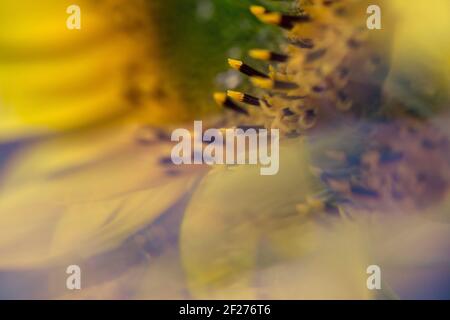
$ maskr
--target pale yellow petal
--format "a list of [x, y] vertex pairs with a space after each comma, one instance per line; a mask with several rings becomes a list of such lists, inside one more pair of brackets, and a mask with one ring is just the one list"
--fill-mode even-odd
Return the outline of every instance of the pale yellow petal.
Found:
[[161, 161], [170, 154], [170, 144], [156, 138], [153, 144], [140, 144], [136, 138], [137, 127], [130, 127], [117, 124], [105, 128], [67, 135], [32, 144], [11, 157], [3, 172], [3, 183], [0, 189], [0, 249], [1, 253], [0, 267], [27, 267], [48, 263], [49, 259], [58, 257], [71, 253], [86, 257], [110, 249], [157, 217], [177, 202], [179, 198], [192, 188], [192, 184], [203, 169], [187, 168], [177, 168]]
[[257, 166], [239, 166], [228, 168], [218, 168], [205, 178], [195, 193], [187, 210], [183, 223], [180, 243], [183, 262], [187, 275], [190, 288], [195, 297], [202, 298], [254, 298], [256, 294], [253, 274], [259, 267], [258, 249], [266, 237], [269, 243], [273, 240], [276, 254], [284, 256], [301, 255], [309, 245], [280, 235], [278, 231], [294, 222], [299, 223], [295, 213], [295, 204], [315, 188], [307, 167], [308, 155], [302, 142], [294, 141], [280, 148], [280, 172], [273, 176], [261, 176]]
[[178, 199], [192, 187], [193, 179], [189, 178], [180, 178], [162, 185], [145, 190], [131, 193], [131, 194], [99, 202], [85, 203], [68, 207], [62, 214], [53, 237], [51, 254], [58, 255], [72, 250], [81, 256], [86, 257], [115, 247], [132, 234], [151, 222], [176, 203]]

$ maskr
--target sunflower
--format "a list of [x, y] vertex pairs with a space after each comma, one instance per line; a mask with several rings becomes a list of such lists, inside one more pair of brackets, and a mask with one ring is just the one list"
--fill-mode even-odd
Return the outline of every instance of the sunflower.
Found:
[[[366, 27], [366, 9], [371, 3], [364, 1], [295, 1], [281, 12], [269, 7], [251, 6], [250, 10], [258, 20], [284, 29], [286, 40], [277, 51], [260, 48], [249, 51], [249, 58], [271, 62], [267, 72], [253, 66], [255, 62], [230, 59], [228, 65], [249, 77], [255, 88], [248, 93], [234, 90], [214, 94], [218, 104], [239, 113], [234, 122], [279, 129], [286, 138], [281, 142], [279, 175], [272, 177], [260, 177], [254, 167], [216, 168], [204, 178], [188, 207], [182, 227], [181, 249], [190, 289], [199, 298], [275, 298], [302, 299], [319, 298], [334, 299], [413, 298], [448, 297], [448, 238], [450, 156], [448, 131], [443, 123], [448, 119], [449, 51], [445, 40], [448, 30], [448, 3], [434, 0], [431, 11], [417, 2], [379, 1], [383, 16], [383, 30], [370, 31]], [[366, 283], [368, 267], [378, 265], [383, 273], [382, 290], [369, 290]], [[424, 19], [420, 25], [413, 19], [419, 15]]]
[[[180, 168], [170, 164], [170, 131], [195, 117], [218, 112], [207, 98], [216, 73], [230, 43], [247, 37], [249, 31], [236, 34], [234, 26], [220, 37], [204, 32], [205, 27], [212, 31], [225, 29], [212, 16], [225, 23], [236, 11], [236, 5], [225, 0], [205, 13], [205, 2], [169, 0], [164, 3], [140, 0], [126, 1], [119, 0], [81, 1], [77, 3], [81, 10], [81, 30], [70, 30], [66, 28], [67, 9], [72, 3], [56, 0], [46, 0], [39, 3], [26, 1], [4, 1], [0, 6], [0, 102], [1, 181], [0, 196], [0, 274], [4, 297], [58, 298], [67, 296], [65, 271], [68, 265], [78, 264], [84, 272], [83, 289], [79, 294], [70, 291], [68, 297], [117, 298], [129, 297], [127, 286], [133, 287], [133, 296], [184, 296], [182, 280], [175, 284], [176, 292], [167, 287], [158, 294], [144, 286], [141, 291], [142, 278], [135, 280], [151, 262], [151, 273], [159, 269], [158, 279], [174, 279], [182, 273], [177, 266], [176, 251], [176, 232], [182, 205], [205, 168]], [[248, 29], [253, 30], [254, 22], [248, 19]], [[251, 14], [241, 13], [244, 22]], [[219, 43], [211, 46], [212, 37]]]
[[[408, 3], [400, 0], [378, 1], [383, 13], [383, 30], [368, 31], [365, 26], [369, 1], [344, 0], [266, 1], [201, 0], [133, 1], [116, 0], [80, 1], [82, 28], [78, 31], [65, 28], [67, 3], [55, 0], [27, 1], [0, 4], [0, 114], [1, 170], [0, 199], [0, 280], [9, 291], [0, 291], [4, 297], [85, 298], [385, 298], [448, 297], [449, 242], [448, 191], [450, 157], [446, 125], [450, 68], [448, 40], [449, 6], [446, 0]], [[170, 131], [193, 120], [202, 119], [211, 126], [242, 126], [276, 128], [284, 135], [280, 146], [280, 173], [264, 178], [256, 166], [173, 166], [170, 160]], [[82, 291], [70, 292], [65, 288], [66, 266], [78, 264], [83, 273]], [[382, 267], [382, 290], [368, 291], [366, 270], [371, 264]], [[214, 86], [221, 90], [213, 95], [218, 108], [209, 96]], [[222, 69], [228, 54], [231, 71]]]

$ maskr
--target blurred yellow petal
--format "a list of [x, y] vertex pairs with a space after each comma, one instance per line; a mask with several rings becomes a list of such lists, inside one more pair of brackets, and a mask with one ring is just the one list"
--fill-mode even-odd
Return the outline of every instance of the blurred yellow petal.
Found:
[[[26, 268], [49, 265], [53, 259], [70, 254], [82, 258], [86, 258], [92, 255], [109, 250], [115, 247], [132, 234], [158, 217], [178, 200], [192, 185], [192, 180], [184, 178], [156, 187], [103, 201], [75, 204], [64, 206], [54, 202], [42, 203], [31, 198], [47, 196], [44, 185], [39, 193], [25, 193], [18, 199], [17, 193], [13, 195], [13, 201], [6, 194], [0, 204], [0, 220], [2, 227], [2, 234], [0, 238], [0, 244], [2, 255], [0, 261], [0, 268], [4, 269], [15, 268]], [[18, 200], [22, 202], [26, 198], [26, 204], [19, 204]], [[57, 198], [59, 194], [55, 191], [52, 195]], [[16, 202], [11, 205], [10, 201]]]
[[[39, 179], [50, 179], [54, 176], [60, 176], [60, 180], [67, 178], [90, 182], [85, 178], [95, 175], [104, 178], [96, 183], [104, 180], [108, 181], [109, 177], [101, 172], [111, 172], [111, 167], [123, 164], [122, 170], [114, 172], [119, 177], [130, 176], [131, 169], [141, 170], [142, 181], [156, 173], [149, 166], [156, 163], [162, 157], [170, 153], [170, 145], [165, 142], [156, 140], [153, 145], [148, 146], [138, 143], [139, 125], [124, 125], [121, 121], [114, 124], [82, 131], [56, 138], [49, 139], [29, 144], [17, 151], [9, 160], [4, 171], [3, 185], [8, 187], [29, 182], [35, 182]], [[119, 184], [113, 184], [105, 188], [115, 188]], [[106, 189], [102, 189], [102, 195], [107, 194]], [[126, 184], [127, 179], [120, 179]], [[94, 183], [91, 187], [97, 187]]]
[[8, 1], [0, 3], [0, 20], [2, 24], [0, 37], [0, 142], [60, 132], [79, 128], [113, 119], [141, 108], [141, 119], [152, 123], [179, 120], [186, 116], [186, 110], [172, 85], [166, 81], [166, 76], [159, 63], [160, 54], [156, 42], [157, 37], [145, 1], [135, 1], [131, 4], [126, 1], [105, 0], [100, 2], [83, 1], [79, 4], [82, 16], [82, 30], [69, 30], [66, 26], [66, 4], [52, 0], [38, 2], [28, 1]]
[[[183, 222], [180, 242], [183, 264], [186, 270], [191, 291], [196, 298], [256, 298], [256, 293], [253, 281], [253, 273], [258, 267], [258, 247], [267, 239], [268, 243], [273, 242], [278, 255], [291, 257], [301, 255], [311, 244], [302, 240], [308, 239], [308, 232], [299, 242], [289, 237], [297, 231], [307, 229], [299, 221], [304, 221], [294, 213], [297, 201], [314, 191], [315, 185], [308, 171], [308, 155], [302, 141], [292, 141], [280, 147], [280, 172], [273, 176], [260, 176], [258, 166], [239, 166], [226, 168], [218, 168], [205, 177], [192, 198]], [[293, 222], [292, 233], [279, 234], [278, 230], [287, 230]]]
[[169, 165], [161, 163], [161, 159], [170, 153], [170, 145], [163, 141], [156, 140], [154, 144], [142, 145], [136, 139], [136, 127], [116, 125], [100, 129], [73, 134], [38, 142], [18, 153], [9, 161], [4, 172], [4, 182], [0, 191], [0, 223], [2, 230], [0, 237], [0, 246], [2, 253], [0, 267], [27, 267], [44, 263], [50, 258], [58, 257], [72, 251], [83, 256], [89, 256], [110, 249], [148, 223], [177, 202], [180, 197], [190, 189], [200, 170], [178, 170], [178, 175], [173, 176], [170, 171], [177, 171]]
[[[192, 198], [183, 222], [180, 243], [184, 268], [187, 273], [189, 287], [195, 298], [232, 299], [312, 299], [316, 298], [337, 299], [368, 299], [374, 295], [366, 288], [366, 269], [370, 262], [366, 249], [365, 234], [356, 223], [340, 222], [331, 216], [307, 216], [297, 213], [295, 207], [309, 195], [315, 194], [320, 188], [310, 174], [308, 146], [302, 141], [290, 142], [280, 148], [280, 171], [277, 176], [261, 177], [256, 168], [240, 166], [225, 170], [217, 169], [205, 177]], [[336, 223], [343, 228], [328, 229], [330, 223]]]
[[11, 58], [19, 56], [31, 56], [38, 54], [53, 52], [57, 52], [64, 49], [69, 50], [75, 42], [76, 45], [89, 41], [94, 41], [98, 39], [111, 31], [111, 27], [118, 27], [113, 23], [114, 16], [105, 16], [101, 10], [102, 8], [111, 10], [111, 4], [118, 1], [98, 1], [96, 5], [89, 1], [83, 0], [77, 1], [77, 5], [80, 6], [82, 15], [82, 27], [89, 32], [74, 32], [66, 27], [66, 21], [69, 15], [65, 12], [71, 3], [55, 0], [46, 0], [38, 3], [31, 0], [23, 0], [21, 1], [3, 1], [1, 5], [0, 17], [3, 27], [0, 33], [0, 41], [2, 48], [6, 48], [9, 50], [2, 50], [2, 56]]
[[52, 249], [52, 253], [57, 255], [74, 249], [82, 256], [89, 256], [115, 247], [124, 239], [152, 221], [176, 202], [192, 186], [193, 178], [180, 178], [162, 185], [115, 198], [102, 201], [69, 206], [62, 214], [54, 235]]
[[[125, 92], [125, 72], [130, 63], [126, 48], [128, 40], [114, 42], [112, 46], [103, 44], [103, 48], [97, 49], [91, 49], [87, 52], [63, 59], [13, 64], [2, 66], [0, 73], [0, 82], [2, 105], [1, 130], [0, 134], [7, 139], [8, 135], [12, 137], [26, 134], [26, 130], [47, 133], [77, 127], [123, 114], [129, 109], [130, 104], [126, 99]], [[103, 59], [107, 52], [123, 51], [124, 55], [110, 55], [111, 58]]]
[[[386, 6], [391, 10], [395, 19], [395, 24], [390, 73], [385, 86], [387, 93], [396, 100], [413, 109], [420, 114], [428, 115], [448, 107], [450, 99], [450, 14], [450, 3], [445, 0], [418, 1], [408, 2], [400, 0], [386, 1]], [[417, 21], [420, 16], [420, 22]]]
[[[371, 263], [369, 255], [365, 232], [359, 224], [347, 221], [337, 221], [329, 217], [327, 223], [331, 223], [334, 228], [327, 227], [318, 223], [309, 226], [314, 230], [314, 249], [298, 259], [292, 260], [282, 260], [266, 269], [259, 272], [257, 276], [261, 281], [261, 288], [268, 297], [275, 299], [369, 299], [375, 295], [367, 289], [366, 284], [367, 275], [365, 270]], [[291, 240], [285, 239], [285, 243], [278, 243], [281, 247], [290, 241], [301, 241], [305, 237], [300, 233], [292, 234]]]

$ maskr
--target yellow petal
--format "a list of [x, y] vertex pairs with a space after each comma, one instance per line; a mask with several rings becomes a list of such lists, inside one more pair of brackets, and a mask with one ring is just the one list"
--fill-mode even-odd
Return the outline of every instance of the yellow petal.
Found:
[[299, 218], [293, 213], [298, 200], [303, 198], [315, 188], [307, 167], [308, 155], [302, 142], [296, 141], [280, 147], [280, 172], [273, 176], [260, 176], [258, 167], [242, 166], [227, 168], [218, 168], [207, 176], [196, 191], [186, 212], [182, 227], [180, 244], [183, 262], [188, 278], [189, 286], [193, 295], [199, 298], [255, 298], [256, 292], [252, 282], [255, 270], [259, 268], [258, 248], [267, 237], [268, 244], [273, 242], [276, 255], [292, 257], [304, 253], [310, 243], [290, 238], [288, 234], [280, 235], [278, 231], [293, 223], [297, 231], [303, 228]]
[[107, 200], [70, 206], [63, 212], [56, 228], [52, 242], [51, 255], [58, 255], [73, 250], [84, 258], [115, 247], [132, 234], [158, 217], [166, 210], [173, 206], [182, 195], [187, 192], [192, 185], [192, 178], [181, 178], [147, 190], [134, 192], [130, 194]]
[[179, 170], [179, 175], [173, 176], [166, 173], [173, 169], [161, 163], [161, 159], [170, 153], [170, 145], [162, 141], [147, 145], [139, 144], [136, 140], [136, 127], [116, 125], [100, 129], [76, 133], [36, 143], [11, 157], [4, 173], [4, 182], [0, 191], [0, 250], [2, 254], [0, 261], [0, 267], [28, 267], [48, 263], [50, 259], [70, 253], [85, 257], [110, 249], [147, 224], [177, 202], [182, 195], [189, 191], [199, 172], [198, 170]]
[[28, 0], [17, 2], [9, 1], [0, 3], [0, 142], [51, 134], [75, 129], [111, 120], [141, 108], [141, 119], [152, 123], [179, 120], [186, 112], [170, 82], [165, 81], [165, 71], [160, 68], [158, 47], [155, 42], [156, 36], [147, 13], [145, 1], [134, 2], [109, 0], [100, 2], [82, 1], [77, 4], [81, 7], [82, 23], [81, 30], [69, 30], [66, 26], [67, 13], [65, 4], [55, 0], [46, 0], [38, 3]]
[[386, 1], [386, 7], [393, 12], [395, 19], [395, 28], [392, 32], [394, 36], [390, 74], [385, 87], [388, 94], [408, 106], [425, 115], [447, 108], [450, 100], [449, 90], [450, 86], [450, 45], [449, 41], [450, 31], [450, 3], [445, 0], [417, 1], [407, 2], [400, 0]]

